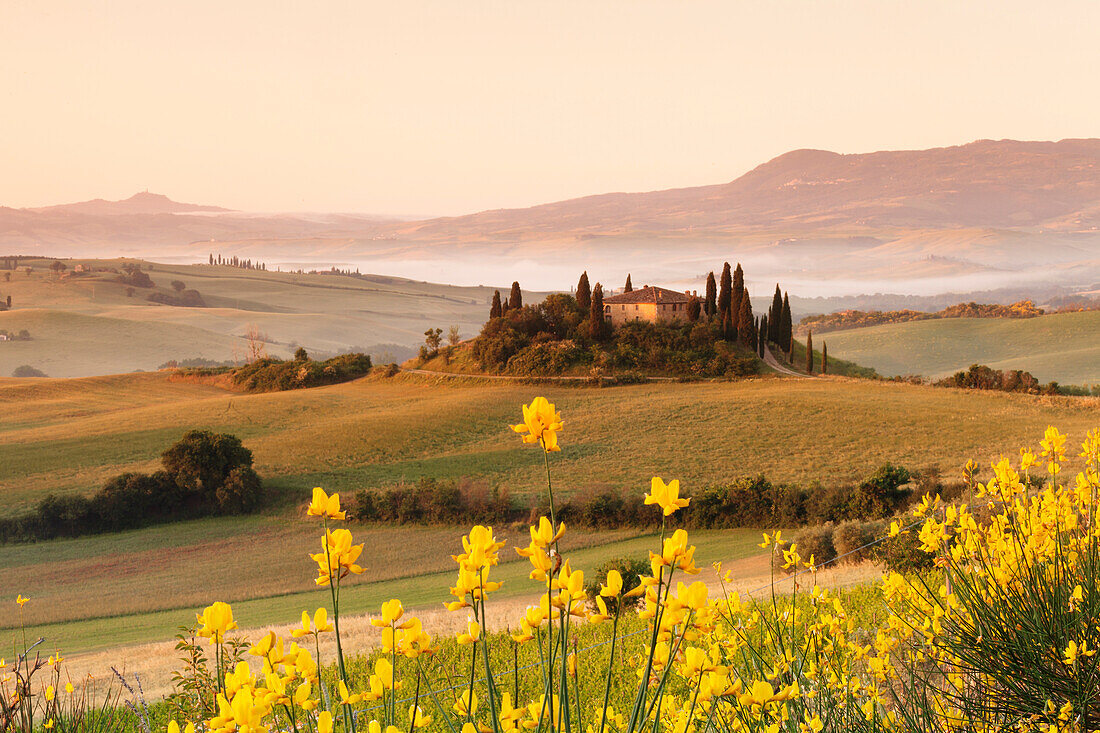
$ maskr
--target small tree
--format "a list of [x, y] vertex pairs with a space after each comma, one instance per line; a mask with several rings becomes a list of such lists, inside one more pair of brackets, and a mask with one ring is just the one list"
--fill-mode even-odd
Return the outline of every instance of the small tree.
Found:
[[607, 330], [604, 316], [603, 293], [601, 284], [597, 283], [592, 293], [590, 312], [590, 337], [596, 341], [602, 341], [605, 337]]
[[448, 331], [448, 343], [453, 347], [457, 346], [461, 341], [461, 335], [459, 326], [455, 325], [451, 325]]
[[732, 298], [731, 303], [732, 315], [736, 323], [738, 319], [737, 309], [746, 290], [744, 279], [744, 274], [740, 263], [738, 263], [734, 271], [732, 279]]
[[177, 292], [181, 292], [187, 288], [184, 282], [179, 280], [173, 280], [170, 284], [173, 290]]
[[496, 290], [493, 295], [490, 312], [490, 319], [498, 318], [503, 315], [503, 307], [502, 305], [500, 291]]
[[625, 284], [624, 289], [624, 293], [628, 293], [633, 292], [633, 288], [631, 279], [631, 275], [628, 273]]
[[247, 343], [248, 353], [248, 361], [251, 363], [266, 358], [266, 351], [265, 344], [266, 340], [266, 335], [261, 332], [256, 324], [249, 324], [246, 328], [245, 338]]
[[807, 333], [806, 352], [807, 352], [806, 369], [807, 373], [812, 375], [814, 370], [813, 344], [812, 341], [812, 331]]
[[433, 355], [437, 353], [442, 343], [442, 329], [438, 328], [434, 329], [430, 328], [424, 332], [425, 338], [425, 342], [430, 351]]
[[827, 343], [823, 342], [822, 350], [821, 363], [821, 371], [822, 375], [827, 374], [827, 362], [828, 358], [827, 351]]
[[6, 282], [10, 282], [12, 277], [12, 272], [8, 271], [4, 273], [5, 280]]
[[508, 302], [509, 309], [517, 309], [522, 307], [522, 295], [519, 283], [517, 281], [512, 284]]
[[717, 288], [714, 274], [712, 270], [708, 275], [706, 281], [706, 290], [704, 307], [704, 311], [709, 319], [713, 319], [717, 313], [717, 306], [716, 302], [717, 292]]
[[125, 289], [127, 297], [133, 297], [135, 293], [135, 288], [133, 287], [128, 287]]
[[790, 355], [790, 349], [793, 337], [793, 327], [788, 294], [784, 293], [782, 308], [781, 312], [779, 340], [777, 342], [781, 347], [785, 347]]
[[299, 362], [309, 362], [309, 357], [307, 351], [302, 347], [298, 347], [294, 353], [294, 361]]
[[755, 322], [748, 290], [743, 288], [740, 306], [740, 316], [737, 325], [738, 337], [743, 344], [751, 348], [755, 346]]
[[783, 299], [779, 285], [777, 284], [773, 297], [773, 301], [767, 315], [769, 327], [768, 332], [768, 340], [778, 345], [781, 343]]
[[730, 264], [724, 263], [719, 286], [717, 305], [718, 314], [724, 319], [726, 314], [730, 313], [732, 317], [736, 317], [737, 313], [736, 308], [731, 302], [732, 278]]
[[588, 276], [585, 270], [580, 277], [576, 289], [576, 301], [578, 306], [582, 311], [589, 310], [591, 306], [591, 300], [592, 294]]
[[693, 294], [689, 299], [687, 306], [687, 317], [690, 323], [694, 323], [698, 321], [700, 317], [702, 308], [699, 298]]

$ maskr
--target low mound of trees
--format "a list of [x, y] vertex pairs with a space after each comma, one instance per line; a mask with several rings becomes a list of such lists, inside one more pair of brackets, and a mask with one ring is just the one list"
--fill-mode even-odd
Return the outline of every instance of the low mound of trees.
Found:
[[152, 474], [129, 472], [113, 477], [92, 497], [47, 495], [28, 515], [0, 520], [0, 542], [23, 542], [117, 531], [172, 521], [206, 516], [248, 513], [261, 507], [264, 497], [263, 484], [254, 470], [252, 453], [235, 436], [195, 430], [189, 432], [162, 454], [163, 469]]
[[44, 378], [48, 376], [46, 373], [30, 365], [20, 365], [13, 371], [12, 376], [16, 378]]
[[206, 303], [200, 293], [194, 289], [176, 290], [177, 294], [172, 294], [160, 292], [155, 292], [148, 295], [146, 300], [167, 305], [183, 307], [206, 307]]
[[1060, 394], [1060, 387], [1055, 381], [1043, 386], [1031, 373], [1020, 370], [997, 370], [985, 365], [973, 364], [965, 371], [960, 371], [951, 376], [935, 382], [935, 386], [1034, 394]]
[[981, 304], [974, 302], [956, 304], [937, 312], [926, 312], [910, 310], [874, 311], [846, 310], [828, 314], [806, 316], [800, 321], [798, 329], [801, 334], [811, 330], [821, 333], [886, 324], [914, 321], [954, 318], [1030, 318], [1043, 315], [1044, 311], [1028, 299], [1008, 305], [996, 304]]
[[234, 385], [250, 392], [268, 392], [313, 387], [349, 381], [367, 375], [372, 365], [370, 356], [361, 353], [343, 354], [324, 361], [312, 361], [303, 349], [299, 349], [294, 359], [286, 361], [272, 358], [263, 358], [233, 370], [231, 379]]
[[138, 288], [152, 288], [156, 286], [155, 282], [140, 267], [133, 265], [128, 265], [123, 268], [123, 273], [119, 275], [115, 278], [117, 282], [130, 286]]

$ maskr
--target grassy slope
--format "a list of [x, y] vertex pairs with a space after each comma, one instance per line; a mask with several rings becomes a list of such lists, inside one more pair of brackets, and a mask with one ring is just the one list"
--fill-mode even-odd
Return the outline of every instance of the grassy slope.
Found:
[[944, 319], [885, 325], [827, 333], [815, 338], [815, 343], [828, 342], [830, 354], [872, 367], [884, 375], [917, 374], [933, 377], [943, 377], [977, 362], [999, 369], [1021, 369], [1032, 373], [1043, 382], [1053, 380], [1066, 384], [1100, 383], [1100, 311], [1048, 315], [1030, 319]]
[[[126, 641], [169, 638], [176, 627], [191, 620], [190, 611], [218, 599], [241, 604], [250, 611], [249, 624], [292, 622], [304, 607], [326, 602], [313, 581], [317, 569], [307, 553], [319, 551], [321, 528], [313, 518], [260, 517], [208, 519], [96, 537], [51, 542], [47, 545], [0, 546], [1, 584], [35, 599], [34, 624], [56, 637], [63, 632], [65, 648], [94, 646], [96, 630], [117, 626], [121, 614], [136, 631]], [[420, 605], [442, 600], [453, 564], [449, 554], [460, 550], [462, 529], [445, 527], [387, 527], [349, 525], [358, 540], [367, 544], [362, 560], [367, 573], [353, 580], [345, 597], [350, 612], [359, 613], [375, 608], [388, 592], [406, 594], [408, 603]], [[605, 555], [630, 554], [644, 557], [636, 532], [573, 532], [564, 546], [582, 562], [593, 564]], [[526, 576], [521, 564], [501, 566], [501, 579], [518, 580]], [[511, 546], [526, 544], [525, 532], [498, 530]], [[0, 629], [19, 625], [16, 616], [0, 618]], [[502, 557], [508, 564], [521, 559], [510, 551]], [[124, 639], [102, 640], [115, 645]], [[748, 540], [748, 532], [736, 536]]]
[[[160, 290], [167, 292], [171, 280], [180, 280], [201, 293], [210, 308], [173, 307], [146, 302], [148, 290], [136, 289], [134, 297], [126, 297], [126, 286], [112, 281], [114, 274], [98, 273], [58, 280], [38, 260], [30, 277], [21, 269], [13, 273], [11, 282], [0, 280], [0, 296], [12, 295], [15, 311], [0, 314], [0, 327], [9, 330], [29, 329], [35, 340], [0, 344], [0, 375], [9, 375], [19, 364], [30, 364], [53, 376], [81, 376], [156, 368], [166, 360], [203, 356], [221, 361], [245, 356], [246, 346], [242, 337], [252, 323], [275, 342], [268, 351], [285, 355], [294, 344], [326, 351], [391, 343], [413, 346], [422, 341], [425, 328], [458, 325], [466, 336], [477, 332], [486, 315], [493, 289], [449, 286], [384, 277], [361, 278], [254, 271], [218, 266], [155, 264], [149, 274]], [[86, 261], [87, 266], [119, 267], [123, 261]], [[97, 317], [66, 324], [68, 314]], [[28, 313], [24, 309], [53, 311], [46, 315]], [[126, 329], [135, 334], [122, 341]]]
[[[188, 427], [206, 427], [236, 432], [256, 454], [259, 471], [298, 508], [316, 483], [345, 492], [423, 476], [468, 477], [518, 493], [542, 491], [538, 452], [524, 448], [506, 426], [517, 419], [520, 403], [541, 392], [557, 402], [566, 417], [565, 450], [552, 458], [561, 493], [611, 484], [642, 494], [650, 476], [681, 477], [689, 494], [701, 483], [762, 472], [778, 480], [831, 482], [861, 477], [887, 459], [915, 468], [936, 464], [953, 473], [969, 456], [983, 461], [1036, 440], [1049, 422], [1078, 437], [1096, 424], [1096, 400], [1015, 396], [834, 379], [798, 380], [762, 379], [731, 383], [657, 384], [601, 389], [445, 382], [402, 376], [278, 394], [231, 395], [209, 386], [169, 381], [163, 373], [70, 380], [0, 380], [0, 409], [18, 417], [0, 428], [0, 494], [5, 512], [22, 511], [48, 491], [92, 491], [108, 476], [128, 468], [152, 469], [160, 451]], [[38, 596], [50, 610], [40, 618], [65, 625], [49, 631], [82, 649], [94, 646], [99, 635], [114, 627], [128, 640], [157, 638], [189, 617], [184, 611], [222, 597], [240, 601], [254, 623], [295, 618], [301, 606], [321, 602], [309, 586], [309, 560], [317, 527], [301, 524], [289, 507], [260, 517], [213, 519], [115, 535], [0, 548], [0, 587]], [[373, 528], [366, 536], [371, 581], [352, 593], [360, 611], [389, 595], [404, 595], [410, 604], [438, 600], [448, 553], [457, 545], [458, 530]], [[624, 549], [593, 550], [592, 561]], [[587, 545], [619, 537], [577, 537]], [[138, 613], [122, 622], [109, 616]]]
[[375, 378], [324, 388], [258, 395], [231, 394], [208, 386], [172, 382], [160, 373], [76, 380], [0, 380], [0, 408], [18, 417], [0, 431], [0, 513], [22, 512], [47, 492], [92, 492], [111, 474], [155, 467], [160, 453], [187, 428], [206, 428], [237, 433], [254, 452], [258, 469], [274, 489], [303, 497], [314, 484], [346, 492], [424, 476], [470, 478], [520, 494], [540, 489], [538, 454], [523, 448], [506, 426], [517, 419], [520, 404], [541, 393], [556, 401], [567, 417], [566, 452], [555, 457], [564, 492], [611, 485], [641, 489], [651, 475], [675, 476], [694, 484], [761, 472], [778, 481], [835, 482], [859, 478], [887, 459], [913, 467], [936, 465], [951, 471], [971, 457], [985, 459], [1035, 437], [1050, 422], [1074, 431], [1095, 426], [1095, 400], [1033, 398], [857, 381], [760, 379], [729, 383], [655, 384], [601, 389], [505, 383], [458, 384], [415, 377]]

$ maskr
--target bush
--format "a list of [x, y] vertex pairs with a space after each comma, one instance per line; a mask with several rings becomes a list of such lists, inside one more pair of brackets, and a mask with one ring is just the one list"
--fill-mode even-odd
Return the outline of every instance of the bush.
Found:
[[[789, 543], [795, 547], [805, 562], [809, 562], [812, 557], [814, 563], [819, 566], [831, 562], [837, 558], [837, 552], [834, 542], [834, 525], [830, 524], [807, 527], [795, 532]], [[775, 553], [773, 559], [776, 569], [788, 573], [796, 572], [802, 568], [794, 566], [787, 568], [781, 568], [784, 563], [782, 554]]]
[[44, 378], [48, 376], [45, 373], [38, 369], [29, 365], [21, 365], [13, 371], [12, 376], [16, 378]]
[[[585, 587], [590, 606], [595, 608], [595, 598], [599, 593], [601, 586], [606, 580], [608, 573], [613, 570], [618, 571], [623, 581], [622, 589], [623, 595], [637, 587], [640, 583], [642, 577], [648, 575], [650, 570], [649, 563], [641, 559], [623, 558], [613, 558], [605, 561], [595, 569], [591, 579]], [[628, 610], [636, 607], [641, 604], [642, 596], [628, 598], [623, 598], [623, 610]], [[605, 598], [605, 603], [609, 611], [614, 613], [618, 604], [618, 600], [614, 598]]]
[[854, 521], [848, 521], [837, 525], [833, 532], [833, 545], [838, 556], [843, 563], [854, 564], [873, 558], [874, 548], [866, 546], [882, 537], [886, 531], [886, 524], [882, 521], [872, 521], [868, 522]]
[[250, 392], [269, 392], [312, 387], [345, 382], [366, 375], [371, 369], [371, 360], [368, 355], [360, 353], [338, 355], [326, 361], [297, 360], [287, 361], [271, 358], [259, 359], [232, 372], [232, 383]]
[[112, 478], [92, 497], [50, 495], [45, 497], [32, 513], [17, 518], [0, 520], [0, 542], [21, 542], [125, 530], [173, 520], [220, 514], [238, 514], [254, 511], [262, 505], [264, 497], [262, 482], [252, 467], [252, 455], [235, 436], [202, 431], [191, 431], [162, 454], [163, 470], [150, 474], [128, 472]]

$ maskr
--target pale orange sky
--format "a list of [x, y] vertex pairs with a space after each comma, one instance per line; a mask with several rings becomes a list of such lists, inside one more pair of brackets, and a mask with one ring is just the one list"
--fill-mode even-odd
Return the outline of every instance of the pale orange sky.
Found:
[[299, 210], [446, 215], [617, 190], [644, 190], [727, 181], [789, 148], [813, 147], [848, 152], [958, 144], [979, 138], [1053, 139], [1099, 136], [1100, 2], [852, 1], [599, 1], [283, 2], [275, 0], [201, 2], [0, 0], [0, 206], [34, 206], [93, 198], [122, 198], [145, 188], [182, 200], [256, 211]]

